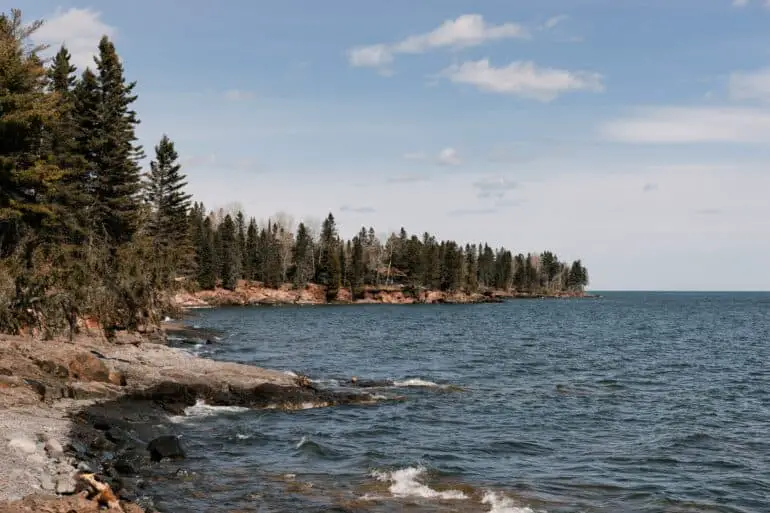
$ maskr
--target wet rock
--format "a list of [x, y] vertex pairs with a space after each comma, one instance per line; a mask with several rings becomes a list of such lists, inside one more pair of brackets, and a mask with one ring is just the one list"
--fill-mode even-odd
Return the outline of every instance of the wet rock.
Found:
[[187, 457], [185, 451], [178, 436], [172, 435], [163, 435], [153, 440], [148, 444], [147, 449], [153, 462], [157, 462], [167, 458], [170, 459], [179, 459]]
[[124, 453], [117, 456], [112, 464], [113, 467], [118, 473], [123, 475], [134, 476], [139, 474], [142, 468], [147, 462], [147, 458], [142, 454], [133, 450]]
[[62, 458], [64, 451], [60, 443], [56, 439], [50, 438], [45, 442], [44, 448], [49, 458], [55, 459]]
[[57, 494], [62, 495], [67, 495], [75, 493], [76, 489], [76, 481], [73, 476], [69, 475], [60, 476], [57, 481], [55, 490]]
[[69, 362], [69, 370], [74, 378], [86, 381], [109, 382], [110, 370], [106, 364], [100, 359], [94, 355], [89, 353], [81, 353]]
[[25, 438], [13, 438], [8, 444], [9, 448], [28, 454], [32, 454], [36, 452], [37, 448], [36, 443], [32, 440]]
[[83, 443], [77, 440], [70, 440], [67, 445], [67, 449], [76, 455], [82, 458], [86, 456], [87, 452], [87, 446]]

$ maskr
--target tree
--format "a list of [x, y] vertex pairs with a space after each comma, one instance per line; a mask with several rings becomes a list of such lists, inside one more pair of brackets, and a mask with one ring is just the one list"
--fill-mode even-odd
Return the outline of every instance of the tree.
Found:
[[188, 211], [190, 207], [191, 196], [183, 191], [186, 185], [185, 177], [181, 172], [181, 167], [178, 163], [178, 157], [173, 142], [164, 134], [155, 149], [155, 159], [150, 164], [150, 170], [146, 178], [146, 200], [151, 210], [151, 214], [146, 231], [153, 239], [154, 245], [171, 265], [175, 272], [189, 253]]
[[296, 288], [304, 288], [307, 283], [312, 276], [313, 272], [313, 243], [309, 232], [304, 223], [300, 223], [297, 229], [296, 239], [293, 248], [292, 255], [294, 264], [293, 277], [294, 284]]
[[21, 11], [15, 9], [9, 14], [0, 14], [0, 256], [9, 254], [25, 233], [37, 233], [43, 226], [52, 224], [55, 220], [54, 190], [62, 176], [61, 170], [43, 154], [44, 130], [54, 121], [57, 115], [55, 97], [45, 92], [46, 73], [38, 56], [41, 47], [28, 47], [28, 39], [43, 23], [38, 21], [24, 27]]
[[126, 82], [122, 65], [112, 42], [105, 35], [98, 45], [99, 55], [96, 59], [98, 92], [99, 91], [96, 133], [89, 138], [92, 148], [90, 159], [95, 173], [94, 180], [95, 219], [110, 241], [116, 245], [130, 241], [137, 229], [140, 206], [137, 196], [140, 191], [140, 171], [139, 162], [144, 156], [141, 146], [136, 145], [135, 127], [139, 123], [136, 113], [129, 107], [137, 98], [133, 93], [136, 82]]
[[362, 287], [364, 282], [365, 272], [365, 265], [364, 258], [363, 243], [360, 236], [356, 236], [353, 240], [351, 260], [351, 296], [354, 300], [359, 298], [362, 294]]
[[251, 218], [248, 225], [246, 237], [244, 257], [243, 259], [244, 265], [244, 275], [247, 280], [255, 280], [257, 276], [257, 255], [259, 247], [259, 238], [256, 220]]
[[237, 245], [236, 226], [231, 216], [228, 213], [218, 228], [219, 238], [221, 246], [220, 253], [221, 257], [220, 268], [220, 274], [222, 281], [222, 287], [231, 290], [235, 290], [240, 273], [240, 259], [238, 254]]

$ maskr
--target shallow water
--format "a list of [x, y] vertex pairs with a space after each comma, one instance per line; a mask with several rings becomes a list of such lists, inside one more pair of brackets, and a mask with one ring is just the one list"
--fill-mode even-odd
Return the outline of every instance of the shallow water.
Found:
[[533, 300], [484, 305], [238, 308], [201, 311], [191, 322], [223, 331], [221, 343], [197, 348], [204, 356], [299, 372], [333, 388], [351, 377], [397, 380], [401, 388], [381, 392], [406, 394], [406, 402], [288, 412], [220, 410], [197, 406], [176, 421], [189, 448], [190, 459], [157, 467], [149, 488], [161, 511], [343, 511], [552, 512], [770, 512], [770, 294], [722, 294], [612, 293], [599, 300]]

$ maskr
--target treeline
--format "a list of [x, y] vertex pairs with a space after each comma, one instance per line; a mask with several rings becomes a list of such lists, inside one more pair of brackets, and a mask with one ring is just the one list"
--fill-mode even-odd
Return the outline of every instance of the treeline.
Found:
[[461, 245], [453, 241], [441, 241], [426, 232], [421, 237], [410, 235], [402, 228], [398, 234], [391, 234], [384, 242], [378, 239], [373, 228], [363, 228], [352, 239], [346, 240], [339, 236], [333, 213], [324, 220], [319, 234], [315, 234], [303, 223], [299, 223], [295, 233], [284, 223], [268, 220], [260, 227], [253, 217], [247, 222], [243, 213], [225, 214], [207, 213], [203, 205], [195, 203], [190, 212], [190, 231], [194, 249], [193, 259], [197, 264], [194, 278], [202, 289], [213, 289], [218, 285], [234, 291], [239, 279], [261, 281], [268, 287], [277, 287], [288, 282], [299, 288], [311, 282], [326, 286], [328, 299], [334, 299], [341, 287], [350, 289], [353, 300], [361, 296], [365, 286], [400, 285], [413, 290], [421, 288], [445, 291], [464, 291], [469, 293], [491, 289], [535, 293], [550, 293], [582, 290], [588, 282], [587, 272], [579, 260], [567, 265], [549, 250], [539, 254], [514, 254], [504, 248], [494, 250], [487, 244]]
[[326, 286], [330, 298], [342, 287], [350, 287], [355, 296], [367, 285], [397, 284], [445, 290], [515, 289], [521, 291], [581, 289], [588, 281], [580, 261], [567, 265], [548, 252], [537, 255], [517, 255], [483, 245], [463, 246], [431, 236], [409, 236], [403, 230], [382, 243], [369, 228], [348, 241], [341, 238], [331, 213], [317, 234], [302, 223], [295, 230], [271, 220], [260, 226], [240, 213], [220, 216], [207, 214], [202, 204], [192, 204], [173, 142], [165, 134], [155, 147], [149, 170], [142, 172], [141, 162], [146, 156], [136, 137], [137, 113], [133, 110], [135, 82], [128, 81], [114, 44], [105, 36], [100, 40], [93, 66], [79, 72], [72, 64], [65, 46], [47, 63], [40, 57], [44, 48], [31, 45], [30, 38], [43, 22], [24, 24], [20, 10], [0, 15], [0, 331], [13, 332], [33, 326], [50, 335], [66, 330], [74, 334], [80, 319], [93, 316], [107, 329], [152, 327], [172, 306], [169, 293], [180, 285], [234, 288], [238, 279], [262, 280], [269, 287], [292, 281], [298, 288], [312, 282]]

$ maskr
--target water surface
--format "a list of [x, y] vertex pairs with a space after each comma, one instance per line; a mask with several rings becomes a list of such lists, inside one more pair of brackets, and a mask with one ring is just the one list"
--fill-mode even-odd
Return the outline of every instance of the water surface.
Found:
[[291, 307], [202, 310], [191, 322], [223, 331], [222, 342], [199, 348], [205, 356], [304, 373], [325, 386], [343, 385], [351, 376], [398, 381], [401, 387], [380, 392], [406, 394], [406, 402], [297, 411], [216, 411], [199, 406], [177, 421], [192, 455], [180, 465], [159, 467], [148, 491], [158, 494], [157, 506], [164, 511], [299, 511], [596, 512], [770, 512], [770, 294], [611, 293], [598, 300], [524, 300], [488, 305]]

